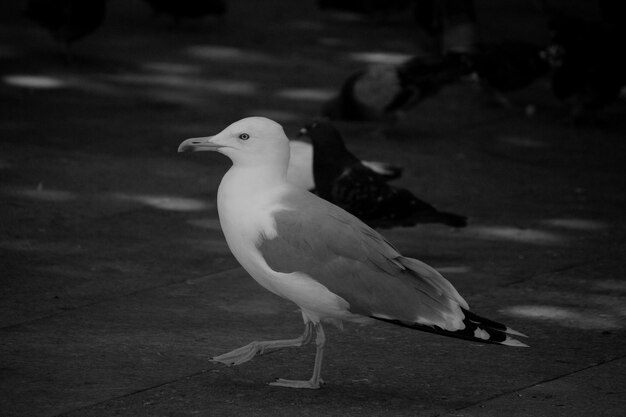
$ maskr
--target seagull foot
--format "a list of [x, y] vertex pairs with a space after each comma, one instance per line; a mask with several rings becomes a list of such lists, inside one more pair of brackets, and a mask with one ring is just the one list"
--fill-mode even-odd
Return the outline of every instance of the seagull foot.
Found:
[[246, 362], [254, 358], [258, 354], [262, 354], [262, 348], [261, 350], [256, 342], [253, 342], [247, 345], [236, 349], [232, 351], [212, 358], [210, 362], [218, 362], [228, 366], [232, 366], [241, 364]]
[[242, 347], [236, 349], [232, 351], [212, 358], [211, 362], [218, 362], [230, 366], [242, 364], [252, 359], [256, 356], [271, 352], [280, 349], [288, 347], [299, 347], [310, 342], [311, 340], [311, 332], [313, 325], [309, 322], [305, 328], [305, 333], [301, 336], [295, 339], [291, 339], [268, 341], [254, 341]]
[[272, 386], [277, 386], [290, 388], [307, 389], [318, 389], [324, 384], [323, 380], [319, 379], [315, 382], [313, 379], [309, 380], [291, 380], [279, 378], [274, 382], [268, 384]]

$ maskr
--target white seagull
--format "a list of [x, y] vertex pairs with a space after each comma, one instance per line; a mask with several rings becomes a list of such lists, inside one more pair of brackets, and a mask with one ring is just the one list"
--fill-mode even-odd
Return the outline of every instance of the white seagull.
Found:
[[279, 379], [270, 385], [298, 388], [319, 388], [323, 382], [320, 376], [325, 340], [322, 322], [329, 322], [339, 326], [344, 322], [368, 323], [379, 320], [414, 329], [476, 341], [521, 347], [528, 346], [508, 335], [526, 336], [503, 325], [471, 313], [467, 303], [449, 282], [435, 270], [421, 261], [403, 256], [377, 232], [346, 211], [288, 182], [286, 176], [290, 153], [289, 141], [280, 125], [268, 118], [250, 117], [233, 123], [215, 136], [188, 139], [181, 143], [179, 151], [216, 151], [229, 157], [234, 164], [224, 176], [218, 190], [218, 208], [220, 223], [229, 247], [243, 268], [264, 288], [295, 303], [300, 307], [305, 326], [304, 333], [296, 339], [269, 341], [256, 341], [212, 359], [229, 366], [238, 365], [265, 353], [287, 347], [302, 346], [312, 341], [315, 329], [316, 354], [313, 375], [309, 380], [291, 380]]

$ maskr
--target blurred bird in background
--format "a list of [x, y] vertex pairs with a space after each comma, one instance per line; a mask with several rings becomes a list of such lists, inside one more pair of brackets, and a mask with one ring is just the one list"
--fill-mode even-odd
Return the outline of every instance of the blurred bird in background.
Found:
[[409, 8], [411, 4], [414, 0], [317, 0], [317, 5], [320, 10], [325, 11], [332, 11], [347, 12], [374, 17], [393, 12], [403, 11]]
[[83, 39], [94, 32], [100, 27], [104, 20], [106, 12], [106, 0], [30, 0], [24, 13], [24, 16], [32, 20], [51, 34], [54, 39], [64, 45], [68, 51], [73, 42]]
[[428, 56], [424, 57], [418, 56], [398, 65], [388, 64], [376, 64], [352, 74], [343, 83], [338, 94], [323, 105], [321, 113], [332, 120], [365, 121], [392, 121], [399, 117], [418, 103], [434, 95], [447, 85], [458, 80], [461, 76], [467, 73], [467, 66], [454, 55], [444, 57]]
[[435, 49], [446, 57], [455, 56], [459, 62], [465, 64], [467, 74], [471, 74], [496, 101], [505, 106], [512, 106], [505, 94], [525, 88], [538, 78], [548, 73], [550, 68], [543, 52], [544, 46], [522, 41], [512, 40], [494, 44], [485, 44], [480, 41], [476, 20], [476, 12], [473, 0], [424, 0], [415, 2], [414, 17], [420, 27], [434, 39]]
[[150, 5], [156, 15], [165, 14], [171, 17], [177, 22], [185, 18], [202, 18], [210, 15], [217, 16], [223, 16], [227, 11], [227, 3], [223, 0], [143, 0]]
[[464, 227], [467, 223], [467, 217], [440, 211], [414, 196], [410, 191], [389, 185], [386, 178], [368, 168], [346, 148], [340, 133], [332, 123], [324, 121], [310, 123], [302, 129], [301, 133], [309, 137], [313, 145], [313, 171], [317, 195], [353, 214], [372, 227], [379, 228], [387, 228], [399, 226], [410, 227], [420, 223], [440, 223], [454, 227]]
[[473, 74], [480, 84], [497, 103], [509, 108], [513, 105], [505, 93], [517, 91], [530, 86], [534, 81], [550, 72], [551, 67], [546, 54], [544, 46], [522, 41], [507, 41], [496, 44], [478, 45], [478, 51], [465, 57], [469, 71]]
[[478, 42], [478, 33], [476, 21], [476, 12], [473, 0], [413, 0], [413, 18], [421, 30], [430, 37], [430, 48], [432, 53], [441, 54], [469, 54], [474, 53]]
[[426, 51], [400, 64], [373, 64], [352, 74], [345, 79], [337, 95], [322, 107], [322, 115], [333, 120], [362, 121], [394, 121], [420, 102], [435, 95], [445, 86], [455, 82], [471, 71], [464, 56], [474, 53], [477, 40], [473, 0], [420, 0], [411, 2], [414, 18], [418, 25], [433, 39], [434, 47], [425, 47]]
[[[614, 9], [606, 9], [604, 21], [590, 21], [560, 13], [552, 12], [550, 18], [551, 41], [548, 48], [550, 60], [554, 68], [552, 79], [552, 89], [555, 96], [567, 104], [573, 121], [577, 123], [595, 118], [597, 111], [605, 107], [617, 99], [626, 82], [626, 64], [623, 58], [625, 32], [622, 26], [626, 15], [623, 7]], [[606, 14], [612, 10], [610, 18]], [[621, 10], [621, 20], [619, 15]]]

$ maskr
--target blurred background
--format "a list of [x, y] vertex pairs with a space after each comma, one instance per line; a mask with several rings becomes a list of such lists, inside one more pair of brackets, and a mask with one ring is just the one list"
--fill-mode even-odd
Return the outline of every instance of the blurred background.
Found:
[[[623, 271], [625, 134], [623, 6], [621, 2], [546, 0], [407, 1], [111, 0], [13, 0], [0, 3], [0, 365], [3, 415], [264, 415], [361, 415], [418, 410], [426, 415], [564, 415], [623, 410], [626, 289]], [[215, 205], [217, 185], [231, 162], [217, 154], [179, 155], [176, 148], [185, 138], [212, 135], [238, 119], [251, 115], [273, 118], [294, 139], [302, 126], [320, 117], [330, 118], [358, 158], [386, 161], [404, 169], [396, 183], [440, 208], [467, 215], [468, 227], [458, 230], [438, 225], [393, 228], [383, 232], [406, 256], [415, 256], [441, 270], [476, 309], [532, 336], [527, 354], [510, 353], [376, 327], [376, 338], [360, 327], [331, 332], [327, 378], [335, 387], [315, 397], [265, 387], [269, 376], [309, 372], [310, 363], [293, 353], [280, 353], [254, 367], [226, 370], [207, 363], [207, 359], [223, 349], [274, 335], [298, 334], [301, 324], [293, 306], [266, 293], [239, 269], [223, 239]], [[359, 352], [361, 364], [348, 363]]]

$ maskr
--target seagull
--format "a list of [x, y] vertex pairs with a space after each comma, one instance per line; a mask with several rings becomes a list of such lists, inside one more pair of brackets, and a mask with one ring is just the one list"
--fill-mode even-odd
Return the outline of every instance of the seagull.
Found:
[[[314, 152], [313, 145], [309, 142], [298, 139], [292, 139], [290, 142], [290, 156], [287, 174], [287, 179], [294, 184], [304, 189], [311, 191], [315, 189], [315, 185], [313, 168]], [[389, 181], [400, 177], [403, 170], [402, 168], [385, 162], [360, 160], [360, 163], [368, 169], [379, 176], [385, 181]]]
[[464, 227], [468, 224], [465, 216], [441, 211], [414, 196], [410, 191], [390, 185], [386, 179], [369, 169], [347, 149], [339, 131], [330, 121], [317, 121], [306, 126], [299, 132], [311, 138], [314, 150], [313, 163], [313, 174], [316, 186], [316, 194], [351, 213], [372, 227], [383, 228], [398, 226], [410, 227], [420, 223], [440, 223], [454, 227]]
[[340, 327], [344, 321], [365, 324], [380, 321], [418, 330], [475, 341], [517, 347], [528, 346], [511, 336], [526, 336], [508, 327], [470, 312], [468, 304], [451, 284], [433, 268], [418, 260], [402, 256], [383, 236], [344, 210], [288, 182], [286, 177], [289, 155], [289, 141], [280, 124], [263, 117], [250, 117], [235, 122], [214, 136], [187, 139], [179, 145], [179, 151], [215, 151], [229, 157], [233, 164], [221, 181], [217, 195], [219, 220], [229, 248], [242, 267], [264, 288], [295, 303], [300, 308], [304, 324], [304, 334], [293, 339], [254, 342], [211, 359], [229, 366], [242, 364], [257, 356], [287, 347], [300, 347], [315, 340], [316, 352], [312, 378], [305, 380], [279, 379], [269, 385], [284, 387], [316, 389], [322, 385], [321, 370], [326, 337], [321, 323], [331, 323]]

